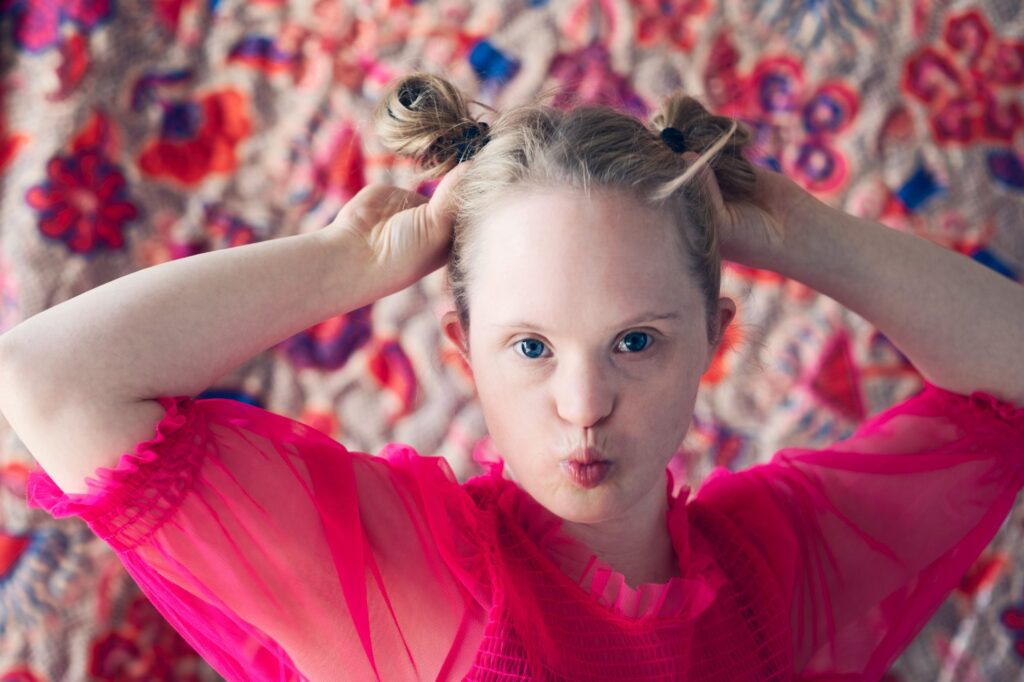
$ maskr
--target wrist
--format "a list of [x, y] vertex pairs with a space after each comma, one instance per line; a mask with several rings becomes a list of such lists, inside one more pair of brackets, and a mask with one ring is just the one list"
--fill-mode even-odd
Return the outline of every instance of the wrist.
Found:
[[834, 257], [831, 246], [834, 242], [833, 230], [842, 223], [842, 218], [848, 216], [840, 210], [829, 205], [804, 191], [798, 200], [790, 204], [779, 220], [782, 227], [779, 238], [769, 241], [755, 254], [748, 255], [744, 263], [757, 268], [771, 270], [786, 277], [803, 281], [808, 269], [829, 261]]
[[369, 246], [350, 231], [336, 230], [329, 226], [307, 236], [320, 242], [328, 263], [323, 280], [322, 299], [325, 303], [325, 310], [329, 313], [325, 318], [345, 314], [370, 304], [392, 293], [382, 282], [377, 281], [378, 270], [371, 259]]

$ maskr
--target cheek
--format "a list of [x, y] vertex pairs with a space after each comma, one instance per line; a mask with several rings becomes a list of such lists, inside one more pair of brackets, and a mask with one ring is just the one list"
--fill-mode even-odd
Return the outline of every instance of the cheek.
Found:
[[474, 373], [475, 378], [476, 398], [481, 407], [488, 431], [492, 438], [508, 442], [517, 438], [523, 438], [534, 418], [530, 416], [534, 403], [519, 386], [510, 382], [506, 375], [492, 367], [478, 367]]
[[665, 373], [633, 391], [628, 400], [630, 421], [634, 424], [639, 436], [651, 443], [652, 447], [675, 448], [684, 437], [691, 421], [699, 384], [699, 376], [695, 374], [688, 377], [682, 376], [686, 369], [679, 372]]
[[515, 405], [517, 409], [528, 411], [534, 406], [539, 405], [538, 397], [545, 384], [543, 376], [527, 367], [517, 367], [511, 359], [491, 356], [473, 364], [474, 382], [478, 397], [481, 402], [497, 407], [503, 405], [508, 409], [510, 405]]

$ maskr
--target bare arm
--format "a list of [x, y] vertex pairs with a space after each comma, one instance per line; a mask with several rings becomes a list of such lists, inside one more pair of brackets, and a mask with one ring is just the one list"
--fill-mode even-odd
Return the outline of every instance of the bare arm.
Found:
[[83, 481], [99, 466], [114, 466], [120, 454], [153, 435], [156, 423], [164, 413], [155, 396], [196, 395], [214, 383], [219, 377], [260, 352], [314, 324], [373, 302], [380, 294], [370, 284], [365, 252], [325, 230], [202, 254], [137, 271], [82, 294], [31, 317], [0, 337], [0, 409], [27, 448], [64, 492], [87, 492]]
[[314, 324], [372, 302], [373, 294], [365, 279], [365, 264], [352, 258], [349, 251], [329, 239], [330, 232], [324, 230], [201, 254], [151, 267], [114, 280], [34, 315], [0, 337], [16, 366], [30, 374], [35, 381], [58, 380], [61, 388], [111, 399], [136, 400], [165, 395], [195, 395], [213, 384], [219, 377], [269, 347]]
[[827, 295], [877, 326], [910, 360], [918, 371], [932, 384], [964, 395], [980, 389], [1017, 405], [1024, 405], [1024, 287], [956, 252], [948, 250], [921, 237], [897, 231], [818, 202], [809, 202], [787, 217], [784, 245], [765, 253], [760, 265], [795, 279]]
[[100, 466], [111, 466], [134, 445], [153, 435], [163, 409], [154, 397], [198, 394], [238, 364], [309, 326], [367, 305], [408, 286], [447, 263], [453, 221], [447, 196], [459, 173], [448, 173], [429, 199], [418, 193], [387, 185], [367, 185], [345, 205], [331, 224], [319, 231], [198, 255], [132, 273], [37, 314], [0, 337], [0, 410], [36, 459], [65, 492], [85, 492], [84, 478]]

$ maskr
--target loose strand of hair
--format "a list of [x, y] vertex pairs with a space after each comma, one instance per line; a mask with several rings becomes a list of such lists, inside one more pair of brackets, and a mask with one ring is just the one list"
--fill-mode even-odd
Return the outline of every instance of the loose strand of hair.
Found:
[[706, 166], [710, 164], [711, 159], [723, 148], [738, 128], [738, 122], [734, 120], [729, 131], [724, 134], [697, 158], [683, 174], [662, 186], [652, 194], [652, 200], [660, 202], [671, 196], [683, 186]]

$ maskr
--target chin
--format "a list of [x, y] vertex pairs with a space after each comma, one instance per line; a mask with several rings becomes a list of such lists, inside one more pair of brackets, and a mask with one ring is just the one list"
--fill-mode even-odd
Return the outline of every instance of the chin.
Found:
[[617, 503], [617, 499], [612, 490], [593, 489], [588, 491], [569, 491], [569, 495], [563, 493], [558, 496], [557, 503], [554, 508], [548, 507], [551, 511], [563, 519], [574, 523], [591, 524], [603, 522], [620, 514], [624, 509], [623, 505]]

